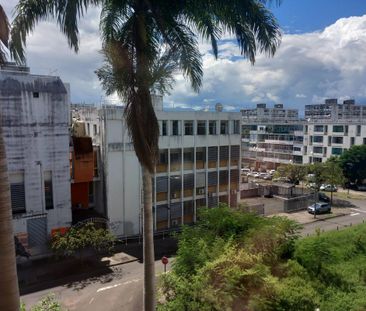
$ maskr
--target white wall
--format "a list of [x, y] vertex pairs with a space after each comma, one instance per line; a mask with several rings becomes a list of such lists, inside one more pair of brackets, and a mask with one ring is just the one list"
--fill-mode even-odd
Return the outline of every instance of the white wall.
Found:
[[[2, 116], [3, 133], [6, 147], [9, 173], [24, 172], [24, 177], [26, 204], [26, 214], [17, 214], [14, 218], [14, 226], [15, 232], [26, 232], [26, 223], [29, 218], [36, 215], [47, 214], [47, 229], [49, 233], [53, 228], [69, 226], [71, 222], [70, 170], [69, 165], [69, 104], [67, 91], [59, 77], [37, 76], [31, 74], [6, 71], [0, 71], [0, 112]], [[44, 171], [51, 171], [52, 175], [54, 208], [50, 210], [45, 210], [44, 185]], [[39, 98], [34, 97], [34, 92], [38, 92]]]

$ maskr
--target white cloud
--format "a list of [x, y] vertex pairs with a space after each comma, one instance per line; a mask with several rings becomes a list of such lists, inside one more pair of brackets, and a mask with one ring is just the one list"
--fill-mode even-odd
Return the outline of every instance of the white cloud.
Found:
[[[249, 62], [241, 58], [236, 43], [225, 38], [219, 45], [220, 57], [216, 61], [210, 52], [211, 45], [205, 42], [199, 45], [203, 54], [204, 76], [203, 86], [199, 94], [194, 93], [187, 82], [179, 74], [171, 95], [165, 98], [165, 103], [170, 107], [185, 109], [190, 107], [197, 109], [208, 107], [213, 108], [216, 102], [220, 102], [229, 108], [254, 106], [254, 102], [281, 102], [290, 107], [302, 107], [311, 101], [319, 101], [327, 97], [355, 98], [360, 101], [366, 100], [366, 16], [343, 18], [321, 31], [302, 34], [284, 34], [281, 46], [273, 59], [259, 55], [255, 66], [251, 66]], [[102, 58], [99, 52], [101, 46], [98, 29], [99, 17], [99, 9], [91, 9], [80, 24], [81, 41], [80, 52], [76, 54], [68, 48], [66, 39], [52, 21], [40, 23], [28, 40], [28, 63], [33, 73], [48, 74], [56, 74], [71, 84], [72, 98], [74, 102], [83, 101], [89, 103], [98, 102], [105, 96], [94, 73], [101, 64]], [[17, 1], [9, 0], [4, 6], [8, 16]]]

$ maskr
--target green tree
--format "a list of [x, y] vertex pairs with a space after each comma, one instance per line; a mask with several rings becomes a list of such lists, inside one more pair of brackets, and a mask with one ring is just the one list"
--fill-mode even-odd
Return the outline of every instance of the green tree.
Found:
[[298, 184], [302, 181], [303, 181], [306, 175], [306, 168], [302, 165], [289, 164], [287, 165], [281, 165], [277, 170], [275, 174], [275, 177], [283, 177], [288, 178], [290, 182], [294, 184]]
[[60, 1], [38, 0], [21, 0], [16, 8], [16, 16], [12, 26], [13, 40], [11, 47], [13, 57], [19, 61], [25, 61], [24, 48], [27, 35], [32, 32], [37, 22], [48, 17], [54, 17], [63, 33], [67, 36], [69, 45], [76, 51], [78, 50], [78, 17], [83, 14], [89, 5], [101, 5], [102, 9], [100, 26], [103, 45], [118, 44], [125, 85], [123, 96], [126, 102], [125, 117], [137, 156], [143, 168], [144, 208], [144, 254], [145, 276], [144, 280], [145, 296], [144, 304], [146, 310], [153, 310], [155, 305], [154, 282], [155, 277], [154, 265], [152, 202], [152, 188], [151, 177], [157, 158], [159, 129], [150, 94], [151, 68], [157, 58], [162, 45], [171, 48], [177, 56], [179, 67], [185, 77], [190, 80], [193, 90], [198, 91], [202, 84], [202, 58], [199, 52], [197, 35], [211, 41], [214, 57], [218, 56], [218, 41], [225, 32], [236, 37], [241, 54], [254, 64], [257, 51], [273, 55], [280, 42], [280, 33], [278, 24], [272, 13], [265, 6], [266, 1], [215, 0], [203, 1], [127, 0], [70, 0]]
[[341, 168], [343, 169], [344, 176], [346, 177], [348, 181], [354, 183], [359, 184], [363, 183], [366, 178], [366, 145], [355, 145], [342, 153], [339, 159]]
[[[10, 191], [8, 178], [7, 163], [5, 148], [2, 129], [1, 118], [0, 119], [0, 251], [0, 265], [2, 272], [0, 280], [0, 310], [8, 311], [19, 310], [19, 291], [17, 282], [16, 259], [13, 232], [12, 215], [10, 197]], [[6, 61], [5, 49], [4, 51], [3, 47], [8, 47], [10, 27], [6, 14], [1, 5], [0, 6], [0, 66]]]
[[325, 162], [324, 167], [323, 174], [324, 182], [328, 184], [332, 185], [331, 190], [331, 205], [333, 202], [333, 186], [335, 186], [343, 184], [345, 179], [344, 177], [342, 168], [340, 167], [340, 163], [339, 158], [335, 157], [331, 157]]
[[306, 166], [306, 169], [308, 174], [307, 183], [317, 192], [319, 192], [320, 187], [324, 182], [324, 165], [325, 164], [316, 162], [317, 163], [310, 164]]

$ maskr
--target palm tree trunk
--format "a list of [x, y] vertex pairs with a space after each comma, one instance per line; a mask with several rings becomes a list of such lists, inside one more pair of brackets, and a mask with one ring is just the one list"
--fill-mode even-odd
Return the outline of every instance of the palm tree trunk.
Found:
[[143, 184], [144, 198], [143, 241], [143, 250], [144, 272], [144, 311], [151, 311], [155, 310], [155, 270], [153, 228], [152, 198], [152, 184], [151, 175], [149, 171], [145, 168], [143, 168]]
[[4, 141], [2, 134], [2, 128], [0, 123], [0, 266], [1, 270], [0, 285], [0, 311], [14, 311], [19, 310], [19, 294], [17, 273], [16, 266], [15, 246], [14, 243], [13, 228], [10, 195], [10, 191], [8, 179], [7, 165]]

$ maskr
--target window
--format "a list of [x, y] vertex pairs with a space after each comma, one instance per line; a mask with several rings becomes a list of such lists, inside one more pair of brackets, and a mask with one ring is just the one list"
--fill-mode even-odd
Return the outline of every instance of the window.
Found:
[[45, 171], [44, 174], [44, 184], [45, 202], [45, 209], [48, 210], [53, 209], [54, 207], [53, 198], [52, 179], [52, 175], [51, 171]]
[[221, 120], [220, 123], [220, 134], [225, 135], [229, 134], [228, 133], [228, 121], [225, 121]]
[[357, 125], [356, 135], [359, 136], [361, 135], [361, 125]]
[[240, 134], [240, 121], [238, 120], [234, 120], [233, 123], [233, 134]]
[[94, 135], [97, 135], [97, 126], [95, 123], [93, 126]]
[[26, 211], [25, 193], [24, 178], [24, 173], [22, 172], [20, 173], [10, 173], [9, 176], [10, 187], [11, 197], [11, 201], [12, 213], [14, 214], [25, 213]]
[[159, 163], [162, 164], [167, 164], [168, 162], [168, 154], [167, 150], [162, 150], [164, 151], [160, 151], [159, 154]]
[[99, 177], [99, 169], [98, 162], [99, 164], [98, 157], [98, 150], [93, 150], [93, 155], [94, 171], [94, 177]]
[[333, 128], [333, 132], [338, 132], [336, 133], [343, 132], [344, 132], [344, 127], [340, 125], [334, 125]]
[[343, 144], [343, 137], [332, 137], [332, 143], [339, 144]]
[[332, 155], [341, 155], [343, 150], [341, 149], [343, 148], [332, 148]]
[[177, 120], [173, 120], [172, 123], [172, 135], [175, 136], [179, 135], [179, 121]]
[[313, 151], [314, 153], [319, 154], [323, 153], [323, 147], [313, 147]]
[[162, 122], [162, 136], [167, 136], [167, 122], [168, 121], [164, 120]]
[[39, 98], [39, 92], [33, 92], [33, 98]]
[[87, 123], [87, 135], [90, 135], [90, 125], [91, 124]]
[[185, 133], [183, 134], [188, 135], [193, 135], [193, 121], [184, 121], [185, 131]]
[[89, 185], [89, 189], [88, 194], [89, 204], [92, 205], [94, 204], [94, 186], [93, 182], [90, 182]]
[[197, 135], [206, 135], [206, 121], [197, 121]]
[[348, 125], [346, 125], [345, 128], [345, 133], [343, 134], [348, 135]]
[[314, 132], [323, 132], [324, 130], [324, 126], [322, 125], [315, 125], [314, 128]]
[[366, 138], [363, 138], [363, 144], [366, 145]]
[[313, 142], [318, 143], [322, 143], [323, 141], [323, 136], [314, 136], [313, 138]]
[[215, 135], [217, 134], [216, 129], [216, 121], [209, 121], [209, 134], [211, 135]]
[[351, 137], [350, 142], [350, 146], [353, 146], [355, 143], [355, 137]]

